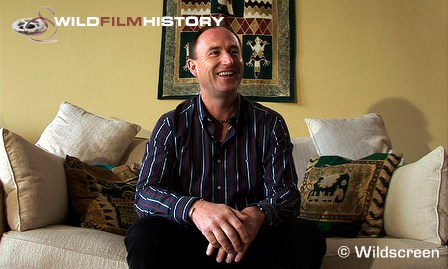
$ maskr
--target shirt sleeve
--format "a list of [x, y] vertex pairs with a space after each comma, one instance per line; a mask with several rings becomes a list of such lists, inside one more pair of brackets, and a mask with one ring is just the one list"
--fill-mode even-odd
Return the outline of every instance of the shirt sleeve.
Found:
[[268, 140], [268, 153], [263, 161], [264, 171], [265, 199], [256, 204], [266, 215], [266, 223], [270, 225], [274, 225], [279, 222], [298, 216], [300, 211], [300, 193], [297, 188], [297, 176], [292, 155], [293, 146], [289, 136], [289, 132], [283, 119], [280, 115], [273, 123], [273, 127]]
[[181, 224], [186, 224], [191, 223], [188, 217], [188, 211], [193, 203], [198, 198], [188, 196], [180, 195], [169, 190], [170, 183], [173, 178], [175, 163], [175, 157], [174, 159], [175, 149], [174, 136], [172, 128], [172, 123], [169, 117], [165, 115], [160, 118], [155, 127], [147, 143], [136, 188], [135, 199], [135, 203], [136, 211], [139, 217], [151, 215], [155, 215], [167, 218], [175, 221]]

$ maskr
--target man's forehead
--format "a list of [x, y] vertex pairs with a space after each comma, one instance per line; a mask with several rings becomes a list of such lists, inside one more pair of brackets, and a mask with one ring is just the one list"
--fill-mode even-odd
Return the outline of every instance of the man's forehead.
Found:
[[216, 27], [218, 28], [213, 28], [209, 29], [202, 33], [198, 40], [198, 43], [202, 43], [205, 45], [217, 44], [216, 43], [222, 44], [223, 41], [227, 41], [230, 42], [239, 47], [239, 41], [238, 37], [229, 30], [223, 27]]

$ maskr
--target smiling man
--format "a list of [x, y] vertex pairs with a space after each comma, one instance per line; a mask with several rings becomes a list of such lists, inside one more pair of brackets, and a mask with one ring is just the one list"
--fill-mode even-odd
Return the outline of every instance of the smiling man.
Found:
[[190, 43], [189, 71], [199, 80], [200, 94], [183, 102], [159, 119], [147, 144], [136, 191], [135, 206], [140, 219], [129, 230], [125, 238], [129, 268], [178, 268], [182, 267], [213, 268], [319, 268], [326, 249], [325, 239], [314, 223], [297, 218], [300, 206], [300, 194], [297, 189], [297, 177], [292, 156], [292, 147], [288, 129], [281, 115], [261, 104], [250, 101], [237, 92], [243, 76], [243, 62], [241, 44], [237, 35], [227, 28], [216, 26], [201, 29]]

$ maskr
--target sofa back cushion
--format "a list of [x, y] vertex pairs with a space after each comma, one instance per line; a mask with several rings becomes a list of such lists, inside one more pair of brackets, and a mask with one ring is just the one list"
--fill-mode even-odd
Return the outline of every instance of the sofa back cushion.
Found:
[[316, 149], [311, 138], [312, 137], [295, 137], [291, 139], [294, 147], [292, 155], [293, 153], [294, 162], [298, 179], [298, 185], [300, 185], [304, 178], [305, 172], [311, 158], [318, 156]]
[[144, 154], [146, 149], [146, 145], [148, 141], [148, 139], [137, 137], [135, 137], [130, 145], [127, 150], [126, 150], [119, 163], [119, 165], [123, 165], [126, 164], [133, 168], [139, 168], [142, 162]]
[[4, 191], [7, 220], [9, 227], [13, 230], [23, 231], [63, 222], [68, 214], [68, 199], [64, 168], [64, 161], [63, 159], [44, 150], [29, 142], [20, 136], [3, 128], [0, 131], [1, 135], [0, 142], [0, 178], [3, 184]]

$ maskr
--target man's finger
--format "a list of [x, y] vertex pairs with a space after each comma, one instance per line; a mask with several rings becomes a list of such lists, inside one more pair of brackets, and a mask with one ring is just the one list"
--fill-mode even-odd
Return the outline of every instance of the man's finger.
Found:
[[239, 232], [233, 227], [233, 226], [227, 225], [222, 228], [225, 235], [226, 235], [228, 242], [229, 240], [232, 246], [235, 251], [242, 251], [244, 244], [240, 238]]
[[[233, 210], [234, 213], [236, 218], [229, 218], [229, 222], [233, 229], [237, 232], [238, 238], [238, 240], [240, 240], [242, 244], [240, 245], [246, 244], [250, 242], [250, 238], [248, 233], [245, 227], [242, 222], [247, 218], [245, 215], [240, 212], [236, 210]], [[232, 239], [233, 234], [227, 234], [230, 240], [231, 239]], [[241, 249], [237, 249], [237, 251], [241, 251]], [[234, 241], [231, 242], [234, 243]]]
[[239, 262], [243, 259], [245, 252], [238, 252], [235, 256], [235, 257], [234, 261], [237, 262]]
[[223, 248], [220, 248], [218, 251], [216, 258], [216, 261], [219, 263], [223, 262], [228, 254], [227, 253]]
[[215, 248], [210, 242], [207, 247], [206, 254], [207, 255], [209, 256], [213, 255], [213, 254], [215, 250]]

